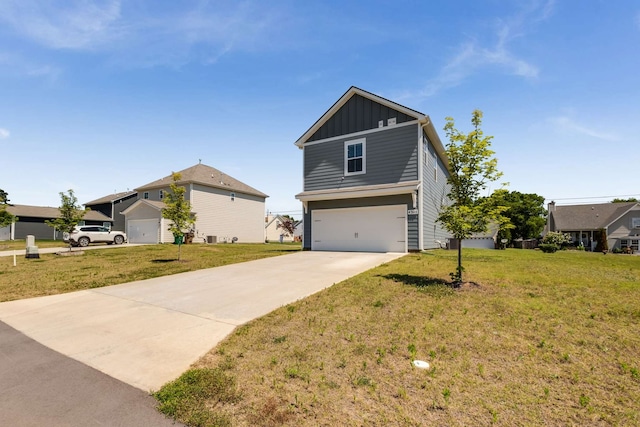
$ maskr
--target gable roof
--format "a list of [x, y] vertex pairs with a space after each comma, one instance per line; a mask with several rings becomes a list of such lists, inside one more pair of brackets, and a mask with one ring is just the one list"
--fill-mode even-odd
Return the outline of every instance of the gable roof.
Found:
[[[202, 185], [266, 198], [267, 195], [252, 187], [210, 166], [199, 163], [193, 166], [178, 172], [181, 174], [181, 178], [176, 184], [183, 185], [192, 183]], [[173, 182], [171, 174], [160, 179], [144, 185], [134, 190], [139, 191], [167, 187]]]
[[163, 201], [157, 201], [146, 199], [140, 199], [135, 202], [119, 213], [122, 214], [127, 214], [134, 210], [138, 209], [139, 206], [144, 205], [148, 206], [160, 212], [167, 206]]
[[[295, 145], [300, 148], [312, 138], [316, 132], [346, 105], [353, 97], [358, 96], [365, 98], [415, 120], [420, 123], [423, 129], [447, 168], [449, 168], [448, 157], [446, 156], [444, 147], [428, 115], [425, 114], [359, 88], [355, 86], [351, 86], [295, 143]], [[362, 129], [365, 130], [377, 129], [376, 126], [370, 129]]]
[[549, 214], [552, 218], [556, 230], [566, 231], [585, 230], [595, 230], [607, 227], [640, 203], [629, 202], [627, 203], [613, 203], [559, 206], [550, 206]]
[[89, 205], [93, 205], [107, 203], [111, 203], [115, 202], [119, 200], [126, 199], [137, 194], [137, 191], [128, 191], [126, 192], [122, 192], [116, 193], [102, 197], [98, 199], [88, 202], [84, 204], [85, 206]]
[[[60, 215], [59, 209], [55, 207], [49, 207], [25, 205], [19, 205], [15, 204], [7, 206], [7, 211], [12, 214], [18, 217], [28, 217], [50, 219], [58, 218]], [[96, 221], [111, 222], [114, 220], [98, 211], [88, 210], [82, 219]]]

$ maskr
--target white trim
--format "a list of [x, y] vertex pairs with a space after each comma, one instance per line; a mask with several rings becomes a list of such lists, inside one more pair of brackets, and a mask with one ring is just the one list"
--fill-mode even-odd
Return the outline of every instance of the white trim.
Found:
[[372, 133], [384, 131], [391, 129], [395, 129], [406, 126], [415, 125], [419, 123], [416, 119], [411, 121], [405, 122], [397, 124], [392, 127], [387, 126], [380, 128], [375, 128], [371, 129], [338, 136], [328, 138], [320, 140], [313, 141], [303, 144], [301, 148], [322, 143], [332, 142], [340, 140], [344, 140], [346, 138], [356, 138], [360, 136], [364, 136]]
[[[366, 138], [361, 138], [354, 140], [344, 141], [344, 167], [343, 176], [348, 176], [366, 174]], [[348, 148], [353, 145], [357, 145], [362, 144], [362, 155], [360, 156], [362, 160], [362, 168], [360, 171], [348, 172], [348, 163], [350, 159], [348, 156]], [[353, 160], [357, 159], [359, 157], [354, 157]]]
[[346, 104], [350, 100], [352, 96], [356, 94], [392, 109], [414, 118], [419, 121], [423, 121], [427, 116], [417, 111], [413, 110], [389, 100], [380, 97], [376, 95], [353, 86], [348, 90], [300, 137], [295, 143], [295, 145], [300, 146], [304, 144], [304, 141], [311, 137], [314, 133], [324, 125], [329, 118], [330, 118]]
[[402, 194], [409, 194], [419, 189], [421, 185], [420, 181], [412, 181], [394, 184], [386, 184], [363, 186], [350, 187], [338, 189], [334, 189], [318, 190], [299, 193], [295, 197], [302, 202], [326, 200], [359, 198], [384, 196]]

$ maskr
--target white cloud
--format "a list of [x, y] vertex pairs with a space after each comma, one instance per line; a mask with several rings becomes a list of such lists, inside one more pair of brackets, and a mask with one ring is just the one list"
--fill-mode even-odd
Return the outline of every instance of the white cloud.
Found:
[[0, 4], [0, 24], [4, 21], [17, 35], [47, 48], [103, 52], [108, 54], [112, 62], [137, 66], [152, 66], [160, 64], [181, 65], [195, 56], [204, 63], [214, 63], [222, 56], [233, 50], [277, 49], [279, 45], [274, 40], [287, 22], [276, 8], [268, 3], [259, 1], [225, 2], [216, 1], [131, 3], [118, 0], [53, 0], [45, 2], [37, 0], [3, 0]]
[[574, 133], [598, 139], [609, 141], [615, 141], [619, 138], [614, 134], [602, 132], [585, 126], [566, 116], [560, 116], [560, 117], [549, 118], [549, 122], [553, 124], [558, 131], [565, 132]]
[[35, 0], [8, 0], [0, 4], [0, 18], [13, 27], [18, 33], [47, 47], [59, 49], [89, 49], [107, 42], [117, 37], [122, 32], [116, 27], [120, 16], [120, 0], [106, 0], [94, 2], [89, 2], [85, 0], [74, 0], [42, 2]]
[[10, 133], [7, 129], [1, 128], [0, 129], [0, 139], [4, 139], [9, 138], [10, 134]]
[[501, 73], [518, 76], [528, 79], [536, 79], [539, 74], [539, 67], [521, 58], [510, 49], [511, 42], [517, 38], [524, 37], [530, 22], [538, 22], [547, 19], [553, 12], [555, 1], [549, 0], [544, 2], [534, 2], [526, 9], [507, 20], [499, 20], [494, 35], [494, 43], [489, 46], [484, 46], [475, 39], [462, 44], [454, 55], [441, 69], [437, 76], [427, 82], [425, 88], [420, 95], [424, 97], [429, 97], [443, 90], [457, 86], [461, 84], [472, 75], [482, 69], [495, 68]]

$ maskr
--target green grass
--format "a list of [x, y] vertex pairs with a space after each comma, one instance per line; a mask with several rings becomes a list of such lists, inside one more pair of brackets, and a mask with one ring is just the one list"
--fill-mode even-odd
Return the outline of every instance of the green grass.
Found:
[[182, 245], [181, 261], [177, 261], [178, 249], [176, 245], [166, 244], [115, 248], [85, 251], [83, 256], [61, 256], [53, 254], [41, 254], [39, 259], [27, 259], [23, 256], [18, 257], [17, 267], [13, 267], [13, 257], [0, 257], [0, 302], [25, 298], [63, 293], [99, 287], [213, 267], [290, 253], [300, 250], [300, 244], [230, 244], [208, 245], [200, 244]]
[[[26, 250], [26, 240], [22, 239], [18, 240], [0, 241], [0, 251], [17, 250]], [[68, 247], [68, 244], [61, 240], [36, 240], [36, 245], [40, 248], [64, 247]]]
[[[566, 252], [464, 250], [465, 285], [455, 290], [445, 284], [455, 265], [455, 252], [439, 251], [406, 256], [355, 277], [242, 326], [180, 378], [155, 394], [163, 406], [171, 399], [172, 415], [192, 425], [237, 425], [241, 426], [314, 425], [502, 425], [640, 425], [640, 257]], [[186, 381], [202, 371], [222, 370], [230, 384], [221, 394], [232, 393], [233, 401], [218, 400], [204, 390], [180, 396]], [[423, 371], [412, 366], [412, 359], [428, 360], [432, 368]], [[203, 412], [214, 422], [206, 422]]]

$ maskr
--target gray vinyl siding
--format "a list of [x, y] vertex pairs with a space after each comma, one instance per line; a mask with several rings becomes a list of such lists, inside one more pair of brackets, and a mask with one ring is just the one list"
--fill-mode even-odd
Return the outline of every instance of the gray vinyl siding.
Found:
[[635, 208], [633, 208], [611, 224], [609, 226], [607, 232], [608, 242], [611, 248], [613, 248], [612, 244], [614, 245], [620, 241], [615, 240], [623, 237], [640, 233], [639, 229], [632, 228], [632, 218], [640, 218], [640, 206]]
[[396, 110], [373, 101], [360, 95], [355, 94], [305, 142], [315, 141], [372, 129], [379, 127], [378, 122], [383, 119], [385, 127], [389, 118], [396, 118], [396, 123], [398, 124], [413, 120], [415, 120], [415, 117], [409, 116]]
[[[328, 209], [376, 206], [397, 205], [406, 204], [408, 209], [412, 209], [413, 203], [411, 195], [407, 194], [390, 196], [331, 200], [308, 202], [308, 212], [304, 214], [304, 219], [303, 248], [307, 250], [311, 249], [312, 236], [311, 235], [311, 212], [315, 209]], [[407, 233], [408, 239], [407, 246], [409, 251], [414, 251], [419, 249], [418, 215], [407, 215], [408, 228]]]
[[[389, 128], [357, 137], [352, 136], [305, 146], [304, 151], [304, 191], [310, 191], [328, 189], [338, 189], [356, 186], [405, 182], [418, 179], [418, 170], [417, 124]], [[364, 138], [366, 142], [366, 173], [358, 175], [344, 176], [344, 142], [360, 138]]]
[[[447, 179], [449, 175], [444, 163], [437, 153], [433, 145], [428, 140], [427, 136], [423, 135], [424, 140], [427, 141], [427, 148], [426, 157], [423, 161], [422, 188], [421, 186], [422, 204], [423, 246], [424, 249], [438, 248], [438, 244], [434, 241], [446, 242], [450, 235], [448, 231], [444, 229], [440, 223], [436, 222], [443, 200], [446, 204], [449, 190]], [[437, 180], [434, 171], [435, 169], [437, 174]]]

